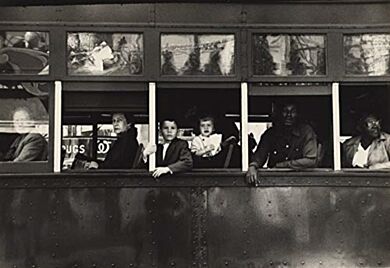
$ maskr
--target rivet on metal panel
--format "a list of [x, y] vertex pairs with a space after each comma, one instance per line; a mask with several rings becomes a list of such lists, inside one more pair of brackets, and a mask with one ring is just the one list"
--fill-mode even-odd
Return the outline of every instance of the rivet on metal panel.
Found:
[[95, 268], [98, 266], [94, 263], [93, 265], [92, 263], [92, 267]]
[[382, 265], [382, 261], [378, 261], [377, 263], [379, 267], [380, 266]]
[[385, 185], [388, 186], [389, 184], [389, 182], [385, 182]]
[[228, 263], [230, 262], [226, 261], [224, 262], [225, 266], [228, 266], [230, 264]]
[[348, 181], [348, 184], [351, 185], [352, 183], [352, 181]]
[[115, 267], [116, 265], [113, 263], [112, 262], [111, 267]]
[[247, 251], [245, 249], [243, 252], [243, 255], [247, 255]]
[[270, 266], [273, 266], [273, 261], [269, 261]]
[[27, 218], [31, 221], [33, 218], [34, 217], [30, 216]]
[[321, 265], [324, 263], [321, 261], [318, 263]]
[[111, 215], [109, 215], [109, 219], [112, 220], [113, 218], [113, 216]]
[[305, 265], [305, 261], [301, 261], [301, 265]]
[[135, 264], [131, 263], [130, 262], [129, 267], [134, 267], [134, 265]]
[[283, 265], [287, 265], [288, 264], [287, 261], [283, 261]]
[[54, 259], [56, 257], [56, 253], [53, 252], [51, 255]]
[[170, 264], [170, 266], [174, 267], [176, 264], [173, 260]]

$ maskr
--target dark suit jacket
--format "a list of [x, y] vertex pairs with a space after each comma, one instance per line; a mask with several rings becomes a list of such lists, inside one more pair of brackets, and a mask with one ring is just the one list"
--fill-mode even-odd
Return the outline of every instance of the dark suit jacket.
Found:
[[21, 161], [43, 161], [47, 160], [48, 145], [45, 139], [42, 135], [35, 133], [29, 133], [27, 134], [23, 134], [18, 136], [11, 145], [10, 148], [5, 157], [5, 161], [23, 162]]
[[165, 166], [169, 167], [172, 172], [175, 173], [188, 171], [192, 169], [193, 163], [191, 153], [188, 147], [188, 143], [186, 141], [175, 138], [170, 144], [167, 149], [164, 160], [162, 157], [163, 147], [162, 143], [157, 146], [156, 158], [157, 166], [160, 167]]

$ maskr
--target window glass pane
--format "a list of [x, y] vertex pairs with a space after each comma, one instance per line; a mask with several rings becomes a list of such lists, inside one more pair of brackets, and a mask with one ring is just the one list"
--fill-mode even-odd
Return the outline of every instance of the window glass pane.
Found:
[[256, 163], [259, 167], [296, 169], [298, 170], [310, 168], [329, 168], [333, 165], [332, 134], [332, 116], [331, 97], [326, 95], [322, 96], [290, 96], [286, 95], [272, 96], [269, 95], [265, 96], [260, 95], [261, 88], [258, 88], [259, 92], [250, 91], [250, 95], [248, 101], [249, 115], [248, 138], [250, 163]]
[[32, 83], [0, 82], [0, 157], [0, 161], [17, 162], [46, 161], [48, 154], [49, 124], [48, 103], [48, 85], [41, 83]]
[[63, 170], [71, 169], [74, 160], [77, 153], [85, 154], [88, 157], [92, 158], [92, 125], [63, 125], [63, 139], [62, 143], [63, 157]]
[[288, 76], [300, 75], [305, 76], [311, 76], [326, 75], [325, 35], [310, 35], [264, 34], [257, 34], [253, 36], [253, 71], [254, 75], [265, 75]]
[[67, 63], [69, 75], [86, 75], [117, 76], [140, 75], [143, 73], [143, 35], [139, 33], [103, 33], [81, 32], [73, 32], [67, 34]]
[[390, 48], [390, 34], [358, 34], [356, 35], [344, 35], [344, 40], [345, 73], [351, 75], [363, 75], [374, 76], [389, 75], [390, 71], [390, 58], [389, 54]]
[[234, 75], [235, 71], [235, 39], [233, 34], [161, 34], [161, 75], [208, 75], [225, 76]]
[[[202, 89], [201, 93], [198, 89], [185, 89], [160, 89], [157, 96], [158, 110], [157, 109], [158, 120], [161, 125], [161, 120], [168, 119], [175, 120], [178, 127], [177, 137], [187, 142], [188, 148], [192, 156], [194, 169], [199, 168], [241, 168], [240, 117], [240, 89]], [[165, 139], [160, 131], [158, 140], [160, 144], [163, 144]], [[157, 163], [159, 166], [159, 154], [157, 154]]]
[[341, 85], [340, 90], [341, 133], [342, 151], [342, 167], [346, 168], [375, 169], [390, 169], [390, 137], [389, 133], [390, 129], [390, 88], [387, 86], [374, 85], [364, 86]]
[[49, 32], [34, 32], [26, 31], [28, 32], [16, 31], [0, 31], [0, 74], [30, 74], [47, 75], [49, 72]]

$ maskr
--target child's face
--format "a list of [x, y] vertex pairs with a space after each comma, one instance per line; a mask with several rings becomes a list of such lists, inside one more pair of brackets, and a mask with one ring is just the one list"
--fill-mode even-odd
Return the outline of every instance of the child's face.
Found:
[[212, 121], [210, 120], [206, 120], [204, 121], [200, 121], [200, 132], [202, 136], [206, 136], [207, 137], [211, 135], [213, 133], [214, 129], [214, 125]]
[[176, 123], [173, 121], [164, 121], [161, 128], [161, 132], [164, 139], [167, 142], [171, 141], [177, 137], [177, 133], [178, 131]]

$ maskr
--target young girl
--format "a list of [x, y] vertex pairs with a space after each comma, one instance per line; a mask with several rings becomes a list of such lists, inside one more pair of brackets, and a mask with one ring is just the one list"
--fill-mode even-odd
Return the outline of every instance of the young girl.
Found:
[[218, 154], [221, 150], [222, 134], [213, 133], [215, 132], [214, 123], [214, 119], [208, 116], [206, 117], [202, 117], [199, 121], [200, 135], [195, 137], [192, 142], [191, 147], [191, 152], [197, 156], [205, 158], [214, 156]]

